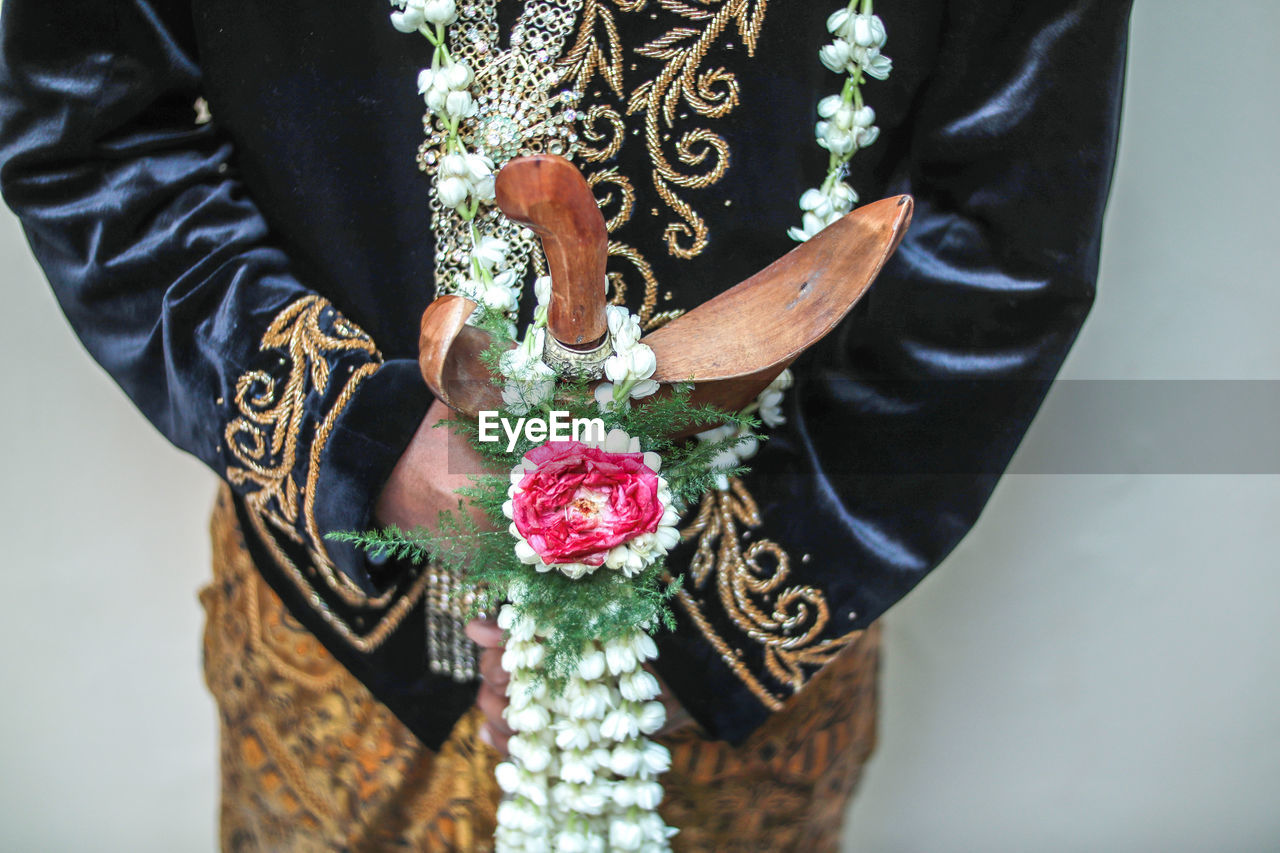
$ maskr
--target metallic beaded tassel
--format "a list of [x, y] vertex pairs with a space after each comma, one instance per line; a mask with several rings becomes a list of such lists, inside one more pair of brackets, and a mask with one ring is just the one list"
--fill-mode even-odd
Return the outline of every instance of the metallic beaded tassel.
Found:
[[426, 592], [427, 646], [429, 668], [432, 673], [451, 676], [456, 682], [467, 682], [477, 678], [477, 656], [475, 644], [464, 634], [466, 615], [475, 594], [466, 589], [459, 574], [436, 566], [428, 566], [428, 587]]

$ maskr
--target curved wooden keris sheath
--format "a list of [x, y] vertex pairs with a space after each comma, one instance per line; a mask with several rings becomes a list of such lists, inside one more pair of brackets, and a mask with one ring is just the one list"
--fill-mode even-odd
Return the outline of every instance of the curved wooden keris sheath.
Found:
[[[910, 222], [913, 205], [910, 196], [897, 196], [858, 208], [755, 275], [642, 338], [658, 357], [655, 378], [661, 383], [693, 382], [693, 400], [734, 412], [744, 407], [792, 361], [836, 327], [874, 280], [903, 237]], [[603, 219], [583, 178], [568, 161], [549, 155], [512, 160], [497, 177], [499, 207], [511, 218], [529, 225], [543, 237], [553, 282], [549, 328], [560, 342], [581, 348], [595, 343], [606, 332], [604, 278], [607, 242]], [[488, 334], [464, 324], [476, 304], [460, 296], [440, 296], [422, 316], [419, 360], [428, 386], [452, 409], [470, 415], [501, 407], [500, 387], [478, 356], [488, 346]]]
[[790, 363], [833, 330], [868, 289], [903, 238], [912, 218], [913, 200], [903, 195], [876, 201], [850, 213], [763, 270], [642, 338], [653, 350], [658, 364], [653, 378], [663, 384], [694, 381], [693, 403], [709, 403], [730, 412], [745, 407]]
[[480, 411], [495, 410], [502, 408], [501, 379], [488, 371], [480, 356], [489, 347], [491, 339], [488, 333], [465, 324], [477, 306], [474, 301], [458, 295], [445, 295], [437, 298], [429, 305], [421, 318], [419, 344], [419, 365], [427, 385], [438, 398], [455, 411], [475, 417]]

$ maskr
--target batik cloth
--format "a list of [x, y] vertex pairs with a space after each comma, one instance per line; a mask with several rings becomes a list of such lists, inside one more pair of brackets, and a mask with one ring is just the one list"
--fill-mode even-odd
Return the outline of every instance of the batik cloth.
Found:
[[[226, 488], [220, 493], [212, 520], [213, 580], [199, 595], [208, 615], [204, 641], [206, 681], [218, 704], [220, 718], [222, 789], [220, 832], [223, 851], [350, 851], [491, 851], [499, 791], [492, 774], [499, 755], [477, 738], [484, 716], [474, 707], [460, 718], [439, 750], [430, 750], [292, 617], [255, 568]], [[660, 810], [667, 822], [682, 829], [673, 841], [673, 850], [703, 853], [741, 851], [837, 851], [844, 812], [875, 741], [879, 629], [874, 626], [863, 633], [740, 746], [712, 739], [696, 724], [661, 739], [672, 752], [673, 768], [661, 778], [667, 793]]]

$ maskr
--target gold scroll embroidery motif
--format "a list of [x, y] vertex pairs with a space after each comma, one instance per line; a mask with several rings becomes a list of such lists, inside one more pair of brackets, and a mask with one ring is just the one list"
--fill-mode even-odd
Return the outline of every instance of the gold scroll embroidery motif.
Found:
[[[632, 219], [637, 195], [630, 179], [611, 166], [591, 173], [587, 177], [589, 185], [598, 192], [597, 200], [606, 219], [607, 232], [612, 236]], [[599, 162], [614, 156], [621, 147], [625, 128], [617, 111], [602, 105], [596, 105], [589, 110], [584, 120], [583, 136], [598, 148], [585, 145], [578, 150], [587, 162]], [[608, 241], [608, 256], [626, 263], [628, 269], [639, 275], [644, 289], [638, 313], [643, 328], [650, 330], [661, 324], [654, 316], [658, 295], [658, 282], [651, 266], [638, 249], [614, 238]], [[613, 304], [624, 305], [628, 288], [624, 272], [616, 267], [607, 271], [610, 300]]]
[[[677, 124], [688, 117], [684, 109], [707, 119], [724, 118], [738, 106], [740, 93], [737, 77], [724, 67], [705, 68], [711, 50], [734, 26], [748, 54], [753, 55], [764, 21], [768, 0], [657, 0], [656, 5], [678, 18], [678, 23], [658, 38], [634, 49], [635, 55], [663, 63], [660, 72], [625, 95], [625, 114], [642, 116], [645, 145], [653, 165], [653, 185], [659, 196], [676, 217], [663, 231], [669, 254], [684, 259], [694, 258], [704, 250], [710, 237], [706, 221], [685, 198], [682, 191], [704, 189], [722, 180], [730, 164], [730, 148], [725, 139], [704, 126], [681, 130]], [[577, 38], [564, 60], [567, 78], [582, 93], [598, 73], [619, 100], [624, 98], [623, 55], [614, 14], [605, 0], [586, 0]], [[608, 143], [584, 153], [588, 161], [603, 159], [615, 153], [620, 142], [616, 121]], [[648, 7], [649, 0], [612, 0], [620, 12], [635, 13]], [[603, 110], [593, 115], [586, 137], [598, 146], [604, 135], [596, 126], [607, 113]]]
[[[694, 258], [705, 249], [710, 236], [706, 221], [683, 196], [684, 191], [704, 189], [722, 180], [730, 164], [730, 149], [724, 138], [704, 127], [680, 131], [676, 125], [690, 117], [686, 109], [705, 118], [721, 118], [732, 112], [740, 100], [737, 78], [723, 67], [703, 68], [712, 49], [735, 24], [745, 49], [753, 55], [764, 20], [768, 0], [702, 0], [697, 4], [674, 0], [657, 0], [656, 5], [679, 20], [662, 37], [633, 49], [634, 56], [664, 62], [661, 72], [628, 93], [624, 81], [625, 56], [614, 13], [639, 13], [650, 7], [650, 0], [585, 0], [575, 41], [561, 63], [563, 79], [583, 96], [596, 78], [604, 82], [618, 106], [596, 103], [582, 115], [582, 140], [577, 151], [586, 163], [600, 163], [615, 157], [622, 148], [626, 127], [620, 111], [642, 116], [645, 145], [653, 166], [653, 185], [660, 199], [677, 216], [663, 231], [669, 253], [680, 259]], [[637, 310], [645, 330], [651, 330], [679, 315], [679, 311], [657, 311], [658, 283], [642, 251], [620, 239], [610, 239], [609, 255], [621, 263], [610, 270], [611, 302], [624, 303], [628, 276], [638, 275], [645, 291]], [[636, 194], [628, 178], [610, 167], [588, 176], [593, 186], [613, 183], [624, 199], [618, 211], [606, 214], [611, 237], [632, 219]], [[612, 201], [612, 193], [601, 200], [606, 209]]]
[[681, 532], [686, 540], [697, 538], [697, 549], [690, 563], [689, 578], [695, 591], [708, 591], [712, 586], [723, 612], [743, 635], [763, 647], [768, 683], [754, 675], [741, 660], [741, 652], [718, 633], [707, 616], [704, 605], [687, 590], [681, 590], [677, 598], [703, 634], [744, 684], [770, 709], [779, 710], [786, 698], [800, 689], [812, 673], [829, 663], [844, 647], [862, 632], [857, 630], [824, 640], [832, 618], [824, 593], [810, 586], [790, 583], [790, 557], [777, 543], [762, 538], [744, 548], [740, 525], [750, 530], [762, 525], [758, 505], [740, 480], [733, 478], [728, 490], [713, 490], [704, 495], [695, 520]]
[[[224, 437], [236, 465], [229, 465], [225, 476], [232, 485], [247, 488], [244, 499], [254, 528], [278, 564], [331, 627], [362, 652], [375, 649], [407, 614], [425, 587], [426, 572], [407, 591], [393, 589], [380, 596], [369, 596], [333, 566], [314, 516], [314, 499], [322, 454], [338, 418], [359, 386], [380, 366], [382, 359], [372, 339], [319, 296], [309, 295], [290, 304], [273, 319], [259, 344], [263, 353], [277, 352], [288, 373], [283, 382], [264, 370], [248, 371], [237, 380], [235, 405], [239, 415], [226, 426]], [[368, 360], [338, 379], [343, 387], [313, 432], [308, 448], [305, 483], [299, 485], [295, 472], [304, 445], [306, 420], [305, 403], [310, 393], [325, 396], [333, 377], [330, 360], [349, 350], [364, 353]], [[307, 575], [316, 576], [347, 605], [384, 610], [370, 630], [360, 632], [332, 610], [321, 598]], [[276, 540], [277, 534], [305, 547], [310, 562], [305, 575]]]

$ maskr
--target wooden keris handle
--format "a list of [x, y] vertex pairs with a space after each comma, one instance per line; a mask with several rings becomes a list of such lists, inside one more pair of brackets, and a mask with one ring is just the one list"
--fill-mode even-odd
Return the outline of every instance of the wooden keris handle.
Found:
[[541, 237], [552, 280], [552, 296], [549, 308], [548, 331], [559, 342], [573, 349], [589, 349], [602, 341], [607, 331], [605, 281], [608, 236], [603, 217], [590, 188], [581, 174], [569, 161], [555, 155], [534, 155], [514, 159], [498, 173], [495, 188], [498, 206], [511, 219], [527, 226]]

